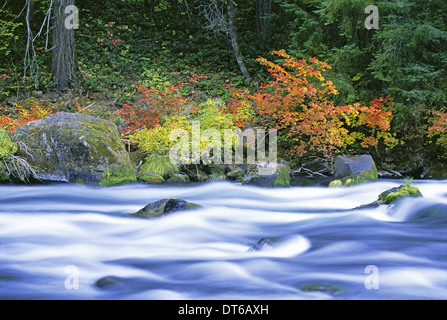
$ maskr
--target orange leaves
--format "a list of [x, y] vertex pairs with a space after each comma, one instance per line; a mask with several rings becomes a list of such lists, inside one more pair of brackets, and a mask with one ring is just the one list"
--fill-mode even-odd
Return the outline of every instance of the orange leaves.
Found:
[[430, 113], [434, 115], [435, 117], [433, 120], [433, 125], [428, 128], [428, 131], [431, 132], [435, 131], [440, 132], [442, 132], [447, 131], [447, 113], [443, 113], [438, 111], [431, 111]]
[[[51, 114], [53, 111], [51, 107], [47, 107], [41, 106], [35, 102], [31, 102], [31, 106], [28, 107], [13, 103], [14, 107], [13, 112], [12, 111], [8, 117], [8, 115], [4, 115], [0, 117], [0, 126], [11, 132], [22, 125], [28, 122], [36, 120], [41, 119]], [[0, 109], [4, 109], [2, 106]]]
[[343, 106], [335, 106], [331, 98], [339, 93], [332, 81], [325, 79], [324, 74], [331, 66], [313, 57], [308, 59], [297, 60], [282, 50], [272, 52], [283, 60], [281, 66], [262, 57], [256, 60], [266, 66], [273, 79], [270, 83], [260, 85], [260, 92], [238, 97], [242, 100], [252, 103], [256, 108], [261, 124], [266, 127], [282, 130], [288, 142], [291, 153], [318, 153], [325, 157], [331, 157], [336, 153], [356, 144], [364, 148], [378, 145], [380, 139], [389, 147], [393, 147], [396, 141], [393, 136], [388, 132], [392, 118], [392, 110], [389, 99], [378, 98], [372, 101], [371, 105], [362, 107], [359, 103]]
[[443, 113], [438, 111], [430, 111], [430, 113], [435, 116], [430, 120], [432, 121], [432, 125], [428, 128], [428, 132], [427, 136], [430, 138], [433, 137], [437, 137], [436, 144], [442, 147], [447, 148], [447, 113]]

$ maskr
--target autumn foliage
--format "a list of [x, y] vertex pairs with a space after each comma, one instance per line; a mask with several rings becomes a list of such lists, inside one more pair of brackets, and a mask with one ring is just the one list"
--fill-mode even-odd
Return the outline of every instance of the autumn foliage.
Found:
[[441, 146], [445, 148], [447, 148], [447, 113], [443, 113], [439, 111], [432, 111], [430, 112], [434, 117], [430, 120], [432, 121], [432, 125], [428, 128], [428, 137], [438, 137], [436, 143]]
[[174, 85], [170, 85], [163, 89], [153, 88], [149, 88], [141, 85], [137, 88], [140, 94], [139, 101], [133, 105], [125, 104], [111, 116], [113, 117], [120, 117], [125, 121], [125, 126], [120, 132], [125, 135], [129, 135], [134, 133], [139, 129], [143, 128], [148, 129], [154, 128], [159, 124], [165, 121], [171, 116], [182, 114], [188, 100], [182, 96], [179, 91], [183, 87], [191, 83], [197, 82], [200, 76], [194, 75], [186, 82], [180, 82]]
[[292, 154], [318, 153], [325, 157], [330, 157], [355, 145], [363, 147], [377, 146], [381, 142], [390, 148], [396, 144], [396, 140], [389, 131], [391, 121], [393, 117], [391, 103], [388, 99], [379, 98], [372, 101], [370, 105], [364, 107], [359, 103], [343, 106], [335, 106], [332, 98], [339, 93], [332, 81], [325, 79], [323, 73], [332, 67], [326, 63], [314, 58], [296, 60], [283, 50], [272, 52], [284, 61], [281, 65], [262, 58], [256, 60], [266, 66], [273, 79], [269, 83], [261, 85], [259, 92], [249, 94], [239, 94], [238, 99], [233, 101], [233, 109], [242, 108], [248, 104], [255, 108], [258, 115], [259, 123], [266, 128], [277, 129], [281, 131]]
[[0, 117], [0, 128], [3, 128], [11, 132], [22, 125], [28, 122], [44, 118], [51, 114], [54, 110], [50, 107], [42, 106], [36, 102], [32, 101], [29, 106], [25, 106], [14, 103], [13, 104], [14, 107], [8, 113], [6, 116], [5, 107], [0, 107], [0, 114], [3, 114]]

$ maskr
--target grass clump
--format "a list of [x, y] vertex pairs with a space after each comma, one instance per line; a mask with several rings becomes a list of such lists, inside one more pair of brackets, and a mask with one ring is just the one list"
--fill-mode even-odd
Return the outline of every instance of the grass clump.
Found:
[[171, 161], [168, 156], [164, 156], [157, 154], [152, 154], [147, 156], [144, 162], [141, 166], [138, 172], [138, 178], [143, 177], [149, 175], [157, 175], [162, 177], [166, 179], [180, 172], [179, 166]]

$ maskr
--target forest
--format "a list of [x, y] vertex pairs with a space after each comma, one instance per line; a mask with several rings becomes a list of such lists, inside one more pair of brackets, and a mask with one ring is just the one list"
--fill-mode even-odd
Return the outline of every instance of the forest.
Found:
[[187, 314], [219, 317], [254, 314], [280, 319], [282, 313], [297, 314], [299, 300], [447, 300], [447, 0], [0, 0], [0, 300], [145, 300], [146, 313], [158, 309], [168, 319]]
[[[318, 159], [331, 163], [338, 154], [370, 154], [379, 168], [400, 176], [447, 178], [447, 3], [443, 0], [246, 0], [238, 1], [216, 0], [3, 0], [0, 16], [0, 156], [5, 164], [13, 160], [18, 147], [9, 136], [23, 124], [59, 112], [79, 113], [113, 121], [119, 129], [122, 140], [139, 153], [133, 163], [156, 161], [167, 155], [174, 142], [169, 139], [169, 132], [175, 129], [191, 130], [191, 121], [200, 121], [200, 130], [261, 128], [278, 130], [278, 155], [294, 169]], [[364, 9], [369, 5], [376, 6], [376, 27], [368, 25], [371, 13]]]

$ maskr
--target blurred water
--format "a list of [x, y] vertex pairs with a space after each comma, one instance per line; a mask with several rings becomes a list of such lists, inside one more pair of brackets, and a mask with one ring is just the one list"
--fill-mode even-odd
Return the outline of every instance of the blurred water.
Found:
[[[344, 189], [309, 187], [296, 187], [285, 189], [265, 189], [221, 182], [185, 187], [134, 185], [109, 188], [96, 188], [74, 185], [21, 186], [0, 186], [0, 299], [447, 299], [447, 181], [413, 181], [425, 197], [404, 200], [390, 207], [356, 210], [350, 209], [376, 200], [379, 193], [392, 187], [400, 185], [401, 181], [384, 180]], [[148, 203], [165, 197], [177, 197], [204, 206], [198, 211], [180, 212], [155, 219], [128, 217]]]

